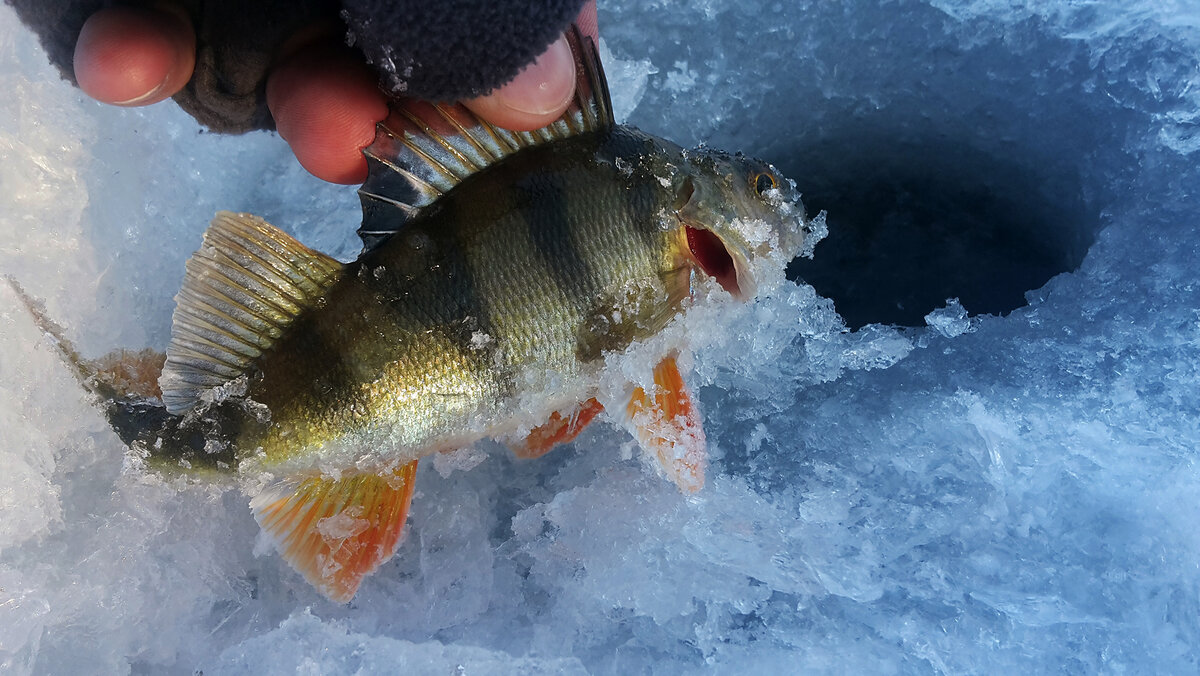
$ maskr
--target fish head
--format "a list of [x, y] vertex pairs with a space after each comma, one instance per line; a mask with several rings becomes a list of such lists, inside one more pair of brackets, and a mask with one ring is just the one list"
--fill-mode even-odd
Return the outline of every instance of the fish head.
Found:
[[808, 229], [804, 208], [794, 184], [770, 164], [738, 154], [734, 155], [702, 147], [682, 153], [682, 165], [673, 178], [675, 216], [681, 224], [680, 245], [694, 268], [713, 278], [727, 291], [740, 300], [747, 300], [756, 294], [764, 265], [779, 271], [803, 250]]

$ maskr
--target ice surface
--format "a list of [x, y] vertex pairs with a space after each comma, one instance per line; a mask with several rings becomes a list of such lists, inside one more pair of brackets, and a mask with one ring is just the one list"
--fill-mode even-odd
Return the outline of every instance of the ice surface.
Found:
[[926, 315], [925, 320], [927, 324], [943, 337], [950, 338], [956, 337], [972, 330], [979, 320], [971, 318], [966, 310], [958, 299], [948, 299], [945, 307], [936, 310]]
[[[696, 315], [688, 377], [698, 394], [713, 457], [705, 491], [687, 499], [646, 466], [619, 429], [595, 424], [576, 443], [535, 462], [517, 462], [491, 444], [420, 470], [407, 539], [347, 607], [327, 603], [264, 546], [237, 486], [122, 473], [123, 450], [5, 284], [0, 294], [0, 671], [15, 673], [388, 673], [973, 672], [1197, 672], [1200, 647], [1200, 410], [1200, 192], [1200, 20], [1189, 3], [954, 0], [830, 3], [709, 0], [703, 3], [619, 2], [600, 7], [613, 87], [630, 122], [677, 141], [745, 150], [776, 163], [829, 211], [830, 234], [876, 224], [853, 207], [884, 191], [940, 224], [928, 242], [965, 243], [913, 264], [901, 246], [871, 248], [868, 260], [888, 269], [936, 269], [948, 259], [981, 276], [991, 294], [932, 285], [924, 295], [865, 274], [818, 246], [844, 284], [827, 301], [806, 284], [778, 286], [757, 303]], [[354, 255], [358, 208], [354, 193], [309, 179], [272, 135], [218, 138], [166, 105], [135, 112], [98, 107], [61, 82], [5, 6], [0, 17], [0, 273], [15, 275], [89, 356], [119, 347], [163, 346], [184, 262], [216, 209], [253, 211], [342, 259]], [[906, 329], [876, 322], [899, 303], [916, 319]], [[832, 309], [862, 317], [849, 332]], [[909, 227], [890, 206], [885, 224]]]

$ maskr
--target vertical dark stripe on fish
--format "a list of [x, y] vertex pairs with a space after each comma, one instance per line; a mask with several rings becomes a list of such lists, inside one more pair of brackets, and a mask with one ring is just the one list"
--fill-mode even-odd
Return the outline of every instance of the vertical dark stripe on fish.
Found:
[[[338, 324], [331, 322], [318, 322], [308, 315], [298, 318], [291, 333], [292, 341], [296, 347], [293, 353], [293, 359], [297, 356], [309, 362], [312, 366], [301, 370], [293, 360], [283, 363], [268, 371], [275, 360], [263, 361], [263, 373], [266, 378], [279, 378], [294, 382], [302, 372], [310, 374], [311, 382], [296, 381], [282, 391], [307, 389], [316, 401], [326, 405], [335, 404], [345, 400], [358, 389], [352, 366], [346, 359], [353, 356], [353, 345], [339, 345], [339, 341], [346, 340], [345, 333]], [[270, 385], [266, 391], [281, 391], [276, 385]]]
[[638, 233], [647, 252], [657, 251], [663, 237], [663, 233], [659, 223], [661, 216], [658, 212], [665, 206], [655, 198], [660, 196], [660, 192], [646, 182], [639, 182], [629, 188], [628, 193], [628, 206], [632, 212], [631, 217]]
[[[601, 223], [579, 223], [584, 204], [572, 204], [568, 179], [572, 175], [567, 172], [554, 173], [539, 172], [527, 182], [523, 181], [515, 186], [530, 193], [521, 202], [521, 215], [534, 251], [559, 288], [573, 301], [582, 301], [597, 295], [596, 274], [584, 253], [579, 250], [577, 237], [572, 228], [602, 228]], [[573, 217], [573, 208], [578, 215]]]
[[[490, 271], [474, 269], [463, 242], [450, 241], [444, 236], [437, 240], [439, 250], [432, 259], [439, 268], [436, 274], [423, 275], [413, 292], [423, 294], [420, 302], [405, 305], [423, 312], [423, 322], [428, 329], [441, 332], [474, 367], [471, 376], [477, 382], [488, 380], [498, 382], [502, 391], [510, 391], [513, 375], [506, 369], [496, 369], [500, 364], [495, 352], [501, 347], [495, 339], [495, 325], [490, 301], [481, 291], [480, 277]], [[458, 212], [459, 202], [449, 201], [445, 204], [445, 220], [452, 221], [465, 217]]]

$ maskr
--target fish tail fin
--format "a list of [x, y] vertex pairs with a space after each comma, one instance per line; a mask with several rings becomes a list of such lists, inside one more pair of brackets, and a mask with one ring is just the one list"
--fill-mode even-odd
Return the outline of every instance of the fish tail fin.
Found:
[[160, 467], [219, 466], [220, 462], [231, 462], [211, 443], [211, 439], [220, 436], [193, 424], [185, 425], [182, 419], [169, 413], [162, 402], [158, 382], [165, 359], [164, 353], [148, 349], [134, 351], [119, 349], [95, 360], [83, 359], [60, 325], [50, 318], [43, 303], [27, 293], [15, 278], [6, 275], [5, 280], [81, 386], [90, 395], [92, 402], [105, 416], [111, 428], [126, 445], [137, 450], [144, 450], [147, 463]]
[[44, 303], [29, 295], [15, 278], [10, 275], [5, 275], [5, 279], [18, 298], [32, 317], [36, 326], [43, 332], [77, 380], [87, 391], [97, 396], [110, 398], [114, 395], [106, 391], [105, 385], [97, 378], [98, 370], [93, 363], [82, 358], [70, 340], [66, 338], [62, 328], [47, 315]]

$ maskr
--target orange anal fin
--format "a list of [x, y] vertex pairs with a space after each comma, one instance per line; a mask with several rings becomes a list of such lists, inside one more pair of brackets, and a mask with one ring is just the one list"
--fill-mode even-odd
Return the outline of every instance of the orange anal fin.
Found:
[[673, 357], [667, 357], [654, 368], [655, 393], [651, 396], [641, 387], [635, 388], [628, 405], [628, 413], [636, 437], [643, 449], [653, 454], [668, 477], [685, 493], [695, 493], [703, 487], [707, 455], [705, 438], [699, 413], [694, 405]]
[[341, 478], [309, 477], [298, 481], [284, 480], [271, 485], [250, 502], [258, 524], [271, 536], [284, 559], [325, 596], [334, 602], [347, 603], [354, 595], [362, 580], [394, 554], [405, 524], [414, 486], [417, 461], [412, 461], [389, 475], [354, 475]]
[[574, 440], [599, 413], [603, 411], [603, 406], [593, 397], [575, 407], [565, 418], [560, 412], [554, 412], [546, 423], [532, 430], [522, 442], [510, 444], [510, 448], [516, 457], [524, 459], [531, 459], [540, 457], [556, 446]]

